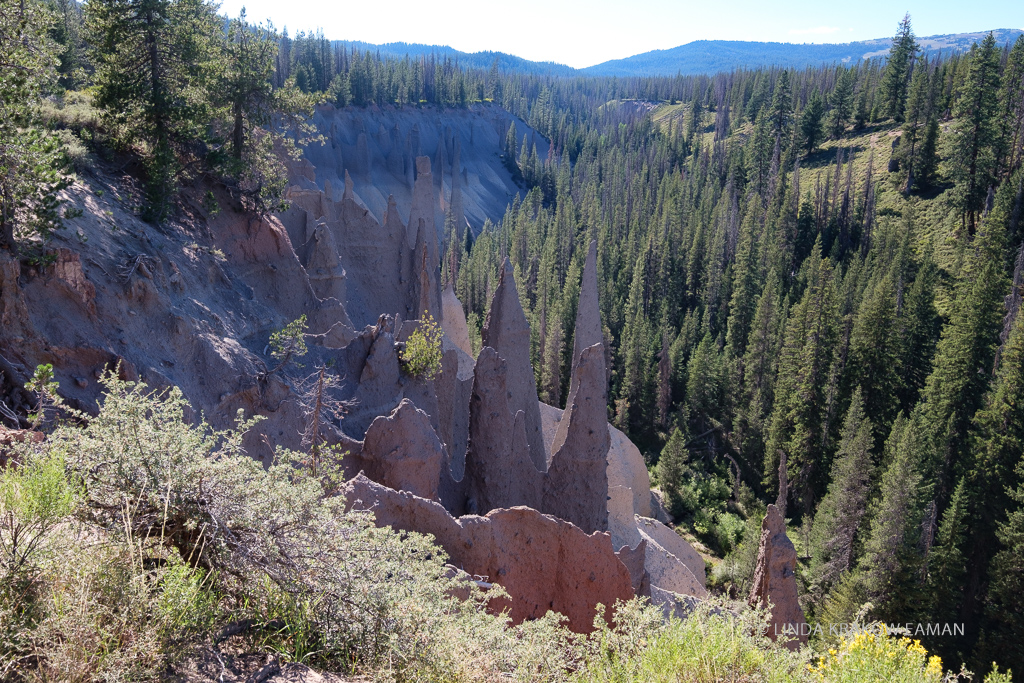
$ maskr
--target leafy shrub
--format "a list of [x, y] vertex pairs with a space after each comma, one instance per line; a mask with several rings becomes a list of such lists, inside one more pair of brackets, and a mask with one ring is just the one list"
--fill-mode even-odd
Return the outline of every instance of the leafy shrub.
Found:
[[58, 129], [67, 129], [76, 133], [85, 132], [86, 136], [91, 138], [100, 130], [100, 111], [93, 106], [93, 98], [90, 91], [72, 91], [66, 93], [60, 98], [48, 98], [41, 101], [40, 108], [40, 116], [49, 128]]
[[442, 337], [443, 333], [439, 324], [428, 313], [408, 338], [401, 353], [401, 360], [404, 370], [411, 376], [427, 380], [433, 379], [441, 371], [442, 349]]
[[830, 683], [853, 683], [866, 680], [888, 681], [894, 683], [939, 683], [944, 680], [941, 659], [936, 656], [929, 657], [924, 647], [917, 641], [905, 637], [899, 638], [889, 636], [884, 625], [876, 624], [849, 639], [844, 639], [837, 648], [830, 649], [813, 664], [808, 665], [809, 672], [818, 680]]
[[68, 161], [74, 169], [79, 171], [83, 170], [89, 166], [89, 154], [88, 150], [79, 137], [71, 131], [63, 129], [56, 131], [56, 136], [65, 155]]
[[673, 620], [665, 624], [658, 609], [633, 602], [619, 605], [613, 626], [595, 622], [598, 629], [590, 644], [585, 661], [575, 677], [576, 681], [613, 682], [636, 681], [673, 683], [681, 680], [698, 682], [737, 681], [799, 681], [805, 678], [806, 661], [801, 653], [792, 653], [767, 639], [766, 612], [751, 610], [736, 613], [726, 604], [703, 603], [684, 621]]
[[756, 508], [744, 523], [741, 537], [732, 550], [722, 561], [716, 565], [710, 577], [710, 585], [728, 592], [734, 598], [744, 597], [750, 592], [757, 558], [761, 529], [762, 510]]
[[[15, 509], [28, 521], [41, 519], [38, 546], [51, 552], [32, 555], [33, 585], [3, 584], [0, 679], [131, 680], [150, 678], [227, 624], [247, 623], [241, 636], [251, 649], [340, 671], [376, 671], [393, 680], [463, 680], [527, 670], [538, 678], [562, 674], [571, 638], [554, 616], [512, 629], [504, 616], [486, 613], [486, 599], [502, 594], [499, 588], [485, 595], [474, 583], [450, 577], [443, 552], [425, 536], [375, 528], [371, 513], [346, 510], [344, 499], [326, 494], [320, 479], [282, 462], [266, 469], [241, 450], [242, 433], [254, 422], [240, 422], [235, 430], [219, 431], [184, 421], [185, 401], [177, 389], [160, 395], [110, 376], [102, 379], [107, 392], [99, 413], [83, 428], [64, 425], [23, 456], [24, 467], [4, 472], [3, 512]], [[50, 493], [32, 498], [63, 503], [29, 504], [18, 502], [36, 488]], [[32, 603], [34, 612], [17, 606]]]
[[33, 572], [39, 561], [38, 556], [48, 551], [45, 542], [47, 534], [72, 511], [79, 492], [65, 475], [63, 454], [58, 450], [22, 463], [19, 467], [12, 467], [0, 470], [0, 585], [5, 585], [20, 575]]

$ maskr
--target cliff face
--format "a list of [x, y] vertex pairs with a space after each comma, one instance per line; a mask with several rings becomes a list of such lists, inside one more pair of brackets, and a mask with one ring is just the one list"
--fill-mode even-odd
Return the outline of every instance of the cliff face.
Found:
[[548, 156], [549, 142], [520, 119], [497, 107], [477, 105], [457, 110], [442, 110], [432, 107], [411, 108], [377, 107], [337, 109], [326, 104], [318, 108], [313, 121], [327, 142], [306, 146], [305, 155], [316, 168], [316, 181], [300, 183], [304, 188], [324, 190], [331, 199], [338, 199], [347, 172], [352, 179], [355, 192], [372, 215], [382, 223], [392, 195], [401, 216], [409, 216], [414, 202], [414, 184], [417, 177], [415, 157], [424, 156], [431, 160], [433, 209], [439, 236], [445, 225], [445, 214], [450, 212], [461, 235], [467, 223], [477, 234], [486, 219], [497, 222], [517, 192], [522, 192], [501, 162], [500, 157], [510, 125], [515, 122], [518, 148], [525, 134], [529, 145], [536, 145], [539, 159]]

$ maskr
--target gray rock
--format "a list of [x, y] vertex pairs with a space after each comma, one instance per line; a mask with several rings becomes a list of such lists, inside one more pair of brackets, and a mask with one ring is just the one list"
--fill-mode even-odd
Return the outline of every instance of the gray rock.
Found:
[[538, 471], [547, 470], [547, 455], [544, 445], [538, 395], [534, 373], [530, 358], [530, 327], [522, 308], [516, 286], [511, 262], [505, 258], [498, 286], [495, 290], [482, 334], [482, 345], [493, 348], [507, 363], [507, 384], [509, 395], [509, 407], [514, 412], [523, 411], [525, 416], [525, 428], [531, 459]]
[[524, 413], [518, 410], [514, 415], [510, 409], [507, 384], [508, 365], [493, 348], [484, 346], [477, 360], [470, 406], [469, 441], [465, 468], [470, 512], [481, 514], [496, 508], [524, 505], [537, 509], [541, 509], [541, 491], [544, 477], [534, 466], [529, 456]]
[[362, 456], [368, 477], [390, 488], [407, 491], [423, 498], [438, 501], [441, 476], [447, 461], [442, 445], [430, 423], [429, 416], [407, 399], [403, 399], [395, 410], [388, 416], [377, 417], [367, 430], [362, 449]]
[[561, 447], [553, 454], [544, 493], [542, 510], [572, 522], [587, 532], [608, 530], [608, 496], [607, 457], [610, 441], [606, 417], [606, 397], [603, 344], [596, 344], [584, 350], [574, 370], [573, 379], [575, 390], [569, 397], [569, 403], [560, 423], [565, 425], [566, 435]]

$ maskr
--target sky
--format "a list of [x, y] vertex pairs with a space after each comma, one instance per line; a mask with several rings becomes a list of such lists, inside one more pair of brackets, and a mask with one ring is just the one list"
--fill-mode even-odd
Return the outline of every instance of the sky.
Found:
[[914, 31], [919, 36], [980, 31], [998, 28], [1024, 28], [1024, 0], [904, 0], [900, 5], [886, 0], [859, 0], [855, 3], [826, 0], [715, 0], [517, 0], [508, 3], [489, 0], [385, 0], [381, 2], [362, 0], [223, 0], [221, 11], [234, 17], [244, 5], [251, 21], [271, 20], [277, 28], [287, 27], [291, 33], [322, 28], [327, 38], [375, 43], [402, 42], [447, 45], [464, 52], [499, 51], [536, 61], [552, 61], [580, 68], [657, 49], [666, 49], [696, 40], [709, 39], [811, 43], [840, 43], [891, 36], [905, 11], [911, 14]]

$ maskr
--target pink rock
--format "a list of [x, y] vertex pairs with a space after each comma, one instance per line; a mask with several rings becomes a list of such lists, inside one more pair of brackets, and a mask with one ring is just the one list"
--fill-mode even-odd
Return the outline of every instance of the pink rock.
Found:
[[777, 507], [770, 503], [763, 521], [753, 585], [748, 602], [753, 606], [766, 606], [771, 603], [771, 618], [768, 634], [773, 640], [784, 634], [792, 634], [792, 638], [785, 643], [786, 647], [795, 650], [807, 643], [807, 636], [802, 634], [806, 620], [799, 604], [795, 572], [797, 558], [795, 547], [786, 534], [785, 520]]
[[[432, 534], [449, 556], [451, 564], [471, 575], [499, 584], [509, 593], [510, 599], [492, 600], [491, 609], [498, 611], [507, 609], [514, 624], [541, 617], [550, 610], [563, 614], [572, 630], [583, 633], [592, 631], [597, 605], [613, 606], [616, 600], [633, 598], [633, 576], [614, 551], [608, 533], [587, 534], [572, 524], [526, 507], [493, 510], [485, 516], [470, 515], [455, 519], [438, 503], [375, 483], [360, 474], [345, 485], [342, 492], [351, 508], [373, 510], [377, 525]], [[610, 609], [604, 616], [610, 618]]]
[[547, 453], [544, 446], [539, 404], [534, 373], [530, 358], [530, 327], [522, 308], [516, 286], [511, 262], [506, 258], [503, 265], [498, 286], [495, 290], [482, 334], [482, 344], [492, 348], [507, 362], [507, 384], [509, 395], [509, 407], [513, 413], [524, 411], [526, 433], [531, 459], [538, 471], [545, 471], [547, 467]]
[[440, 478], [447, 461], [442, 445], [430, 423], [430, 417], [407, 399], [403, 399], [389, 416], [376, 418], [367, 430], [362, 449], [362, 457], [370, 478], [392, 488], [407, 491], [423, 498], [437, 501]]

